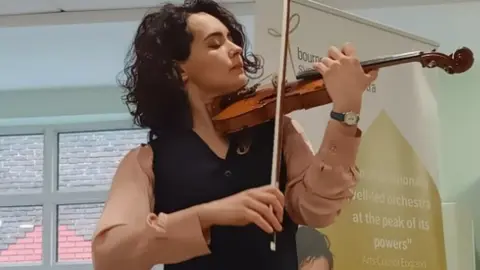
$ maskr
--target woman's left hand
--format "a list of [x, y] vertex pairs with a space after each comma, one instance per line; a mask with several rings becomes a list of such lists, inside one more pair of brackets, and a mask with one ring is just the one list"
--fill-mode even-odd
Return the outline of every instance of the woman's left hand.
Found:
[[376, 70], [365, 73], [356, 55], [355, 48], [349, 42], [343, 46], [341, 50], [332, 46], [328, 51], [328, 57], [324, 57], [320, 62], [314, 64], [315, 69], [322, 74], [327, 90], [333, 102], [334, 110], [343, 112], [346, 111], [359, 111], [362, 103], [362, 96], [367, 87], [377, 78], [378, 71]]

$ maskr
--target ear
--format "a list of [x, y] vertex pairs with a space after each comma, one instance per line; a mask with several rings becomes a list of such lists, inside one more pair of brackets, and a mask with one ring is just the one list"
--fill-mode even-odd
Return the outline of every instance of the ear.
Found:
[[183, 82], [186, 83], [188, 80], [188, 76], [186, 71], [184, 70], [186, 69], [180, 68], [179, 67], [180, 74]]
[[187, 82], [189, 78], [188, 79], [188, 75], [186, 71], [185, 65], [180, 63], [177, 63], [177, 70], [179, 73], [181, 77], [183, 82], [185, 83]]

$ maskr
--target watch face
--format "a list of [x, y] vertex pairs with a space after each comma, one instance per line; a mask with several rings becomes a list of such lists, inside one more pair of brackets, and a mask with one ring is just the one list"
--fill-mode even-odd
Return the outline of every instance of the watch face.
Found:
[[358, 116], [356, 114], [352, 113], [351, 114], [350, 112], [345, 114], [344, 122], [348, 125], [354, 125], [358, 123]]

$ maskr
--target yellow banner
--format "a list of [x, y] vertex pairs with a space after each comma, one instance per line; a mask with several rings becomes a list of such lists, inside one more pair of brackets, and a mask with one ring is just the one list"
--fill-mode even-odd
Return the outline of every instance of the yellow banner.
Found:
[[321, 231], [301, 226], [297, 236], [298, 255], [302, 270], [351, 269], [359, 270], [382, 269], [422, 269], [439, 270], [446, 269], [444, 260], [445, 256], [442, 219], [441, 202], [437, 187], [413, 149], [405, 139], [385, 112], [381, 112], [363, 136], [357, 163], [361, 172], [360, 182], [356, 189], [354, 199], [346, 206], [334, 225]]

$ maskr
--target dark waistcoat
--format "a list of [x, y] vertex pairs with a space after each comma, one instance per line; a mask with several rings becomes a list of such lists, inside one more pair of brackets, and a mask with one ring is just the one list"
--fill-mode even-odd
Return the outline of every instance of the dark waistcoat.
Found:
[[[150, 142], [154, 155], [153, 164], [155, 180], [154, 191], [155, 203], [154, 207], [155, 213], [172, 213], [199, 204], [208, 202], [229, 196], [248, 189], [270, 184], [272, 156], [273, 152], [273, 136], [274, 122], [272, 121], [251, 129], [248, 133], [234, 134], [230, 139], [230, 145], [226, 159], [218, 158], [194, 131], [181, 131], [161, 134], [154, 140]], [[264, 232], [257, 226], [253, 224], [244, 227], [224, 226], [214, 226], [211, 230], [210, 255], [202, 256], [177, 264], [164, 265], [166, 270], [298, 270], [295, 236], [298, 225], [293, 223], [289, 216], [285, 212], [282, 232], [277, 233], [277, 249], [274, 253], [270, 249], [270, 242], [273, 236]], [[284, 192], [286, 181], [286, 166], [282, 159], [280, 182], [280, 189]], [[245, 138], [250, 138], [250, 147], [248, 153], [243, 153], [241, 143]]]

